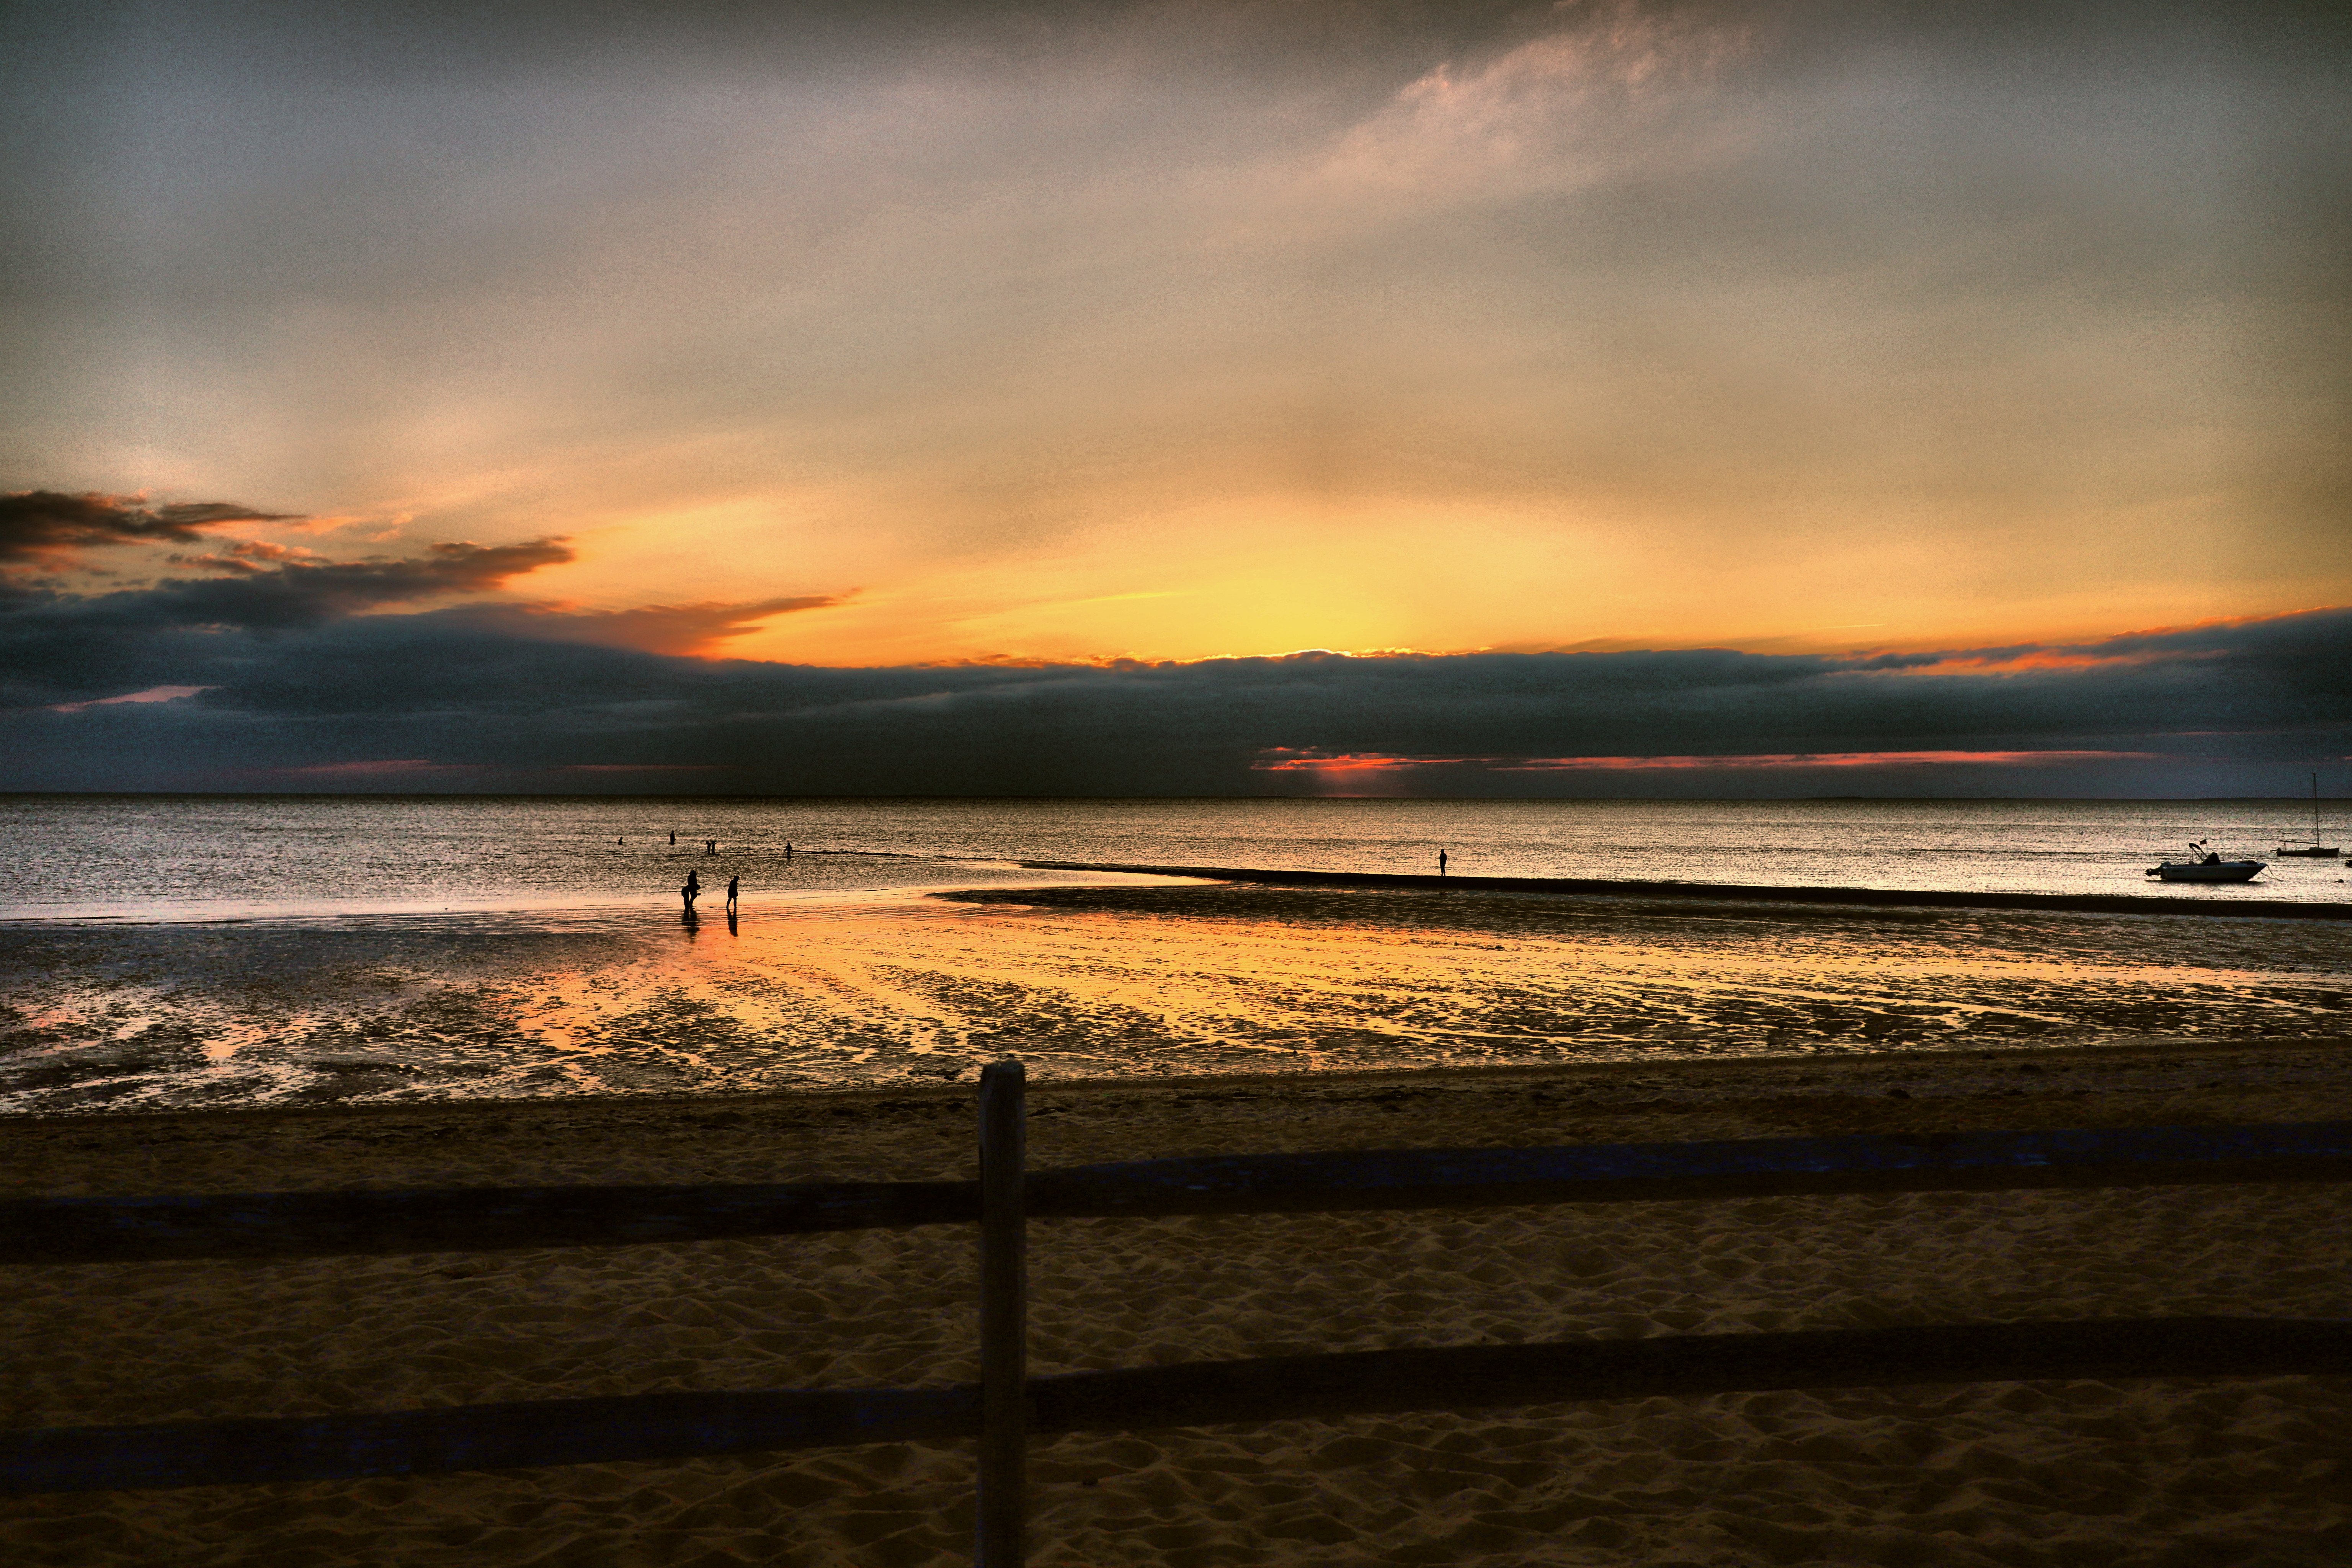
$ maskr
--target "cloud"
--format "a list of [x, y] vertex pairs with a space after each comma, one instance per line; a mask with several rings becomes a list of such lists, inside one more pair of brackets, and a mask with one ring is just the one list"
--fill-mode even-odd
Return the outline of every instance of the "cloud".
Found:
[[[1882, 3], [1066, 4], [1011, 6], [147, 6], [126, 30], [101, 6], [50, 6], [13, 101], [26, 149], [7, 226], [23, 266], [16, 447], [120, 489], [144, 472], [370, 517], [413, 506], [486, 541], [597, 528], [598, 555], [567, 591], [685, 605], [735, 599], [746, 552], [908, 608], [880, 658], [1378, 644], [1541, 647], [1670, 626], [1685, 638], [1871, 619], [1990, 641], [2133, 615], [2278, 605], [2279, 584], [2317, 581], [2341, 599], [2344, 479], [2343, 38], [2311, 8]], [[1136, 568], [1199, 516], [1245, 519], [1241, 566], [1350, 553], [1347, 603], [1383, 605], [1381, 625], [1273, 610], [1241, 637], [1141, 616], [1134, 637], [963, 637], [907, 579], [949, 563], [1018, 576], [1073, 542], [1093, 552], [1074, 600], [1178, 578]], [[692, 542], [670, 520], [702, 513], [746, 520]], [[1392, 515], [1398, 548], [1362, 550], [1367, 523]]]
[[[1918, 659], [1684, 649], [1356, 657], [1327, 653], [1168, 663], [829, 668], [666, 654], [570, 635], [562, 615], [472, 605], [310, 619], [192, 622], [180, 585], [0, 608], [0, 667], [8, 670], [0, 789], [374, 787], [600, 791], [686, 786], [757, 795], [1243, 795], [1273, 793], [1404, 793], [1492, 797], [1843, 793], [2177, 795], [2271, 793], [2318, 759], [2352, 754], [2352, 607], [2147, 631], [2095, 642], [1943, 651]], [[98, 704], [121, 693], [201, 686], [179, 700]], [[259, 579], [242, 575], [207, 587], [246, 590]], [[2034, 651], [2084, 658], [2036, 663]]]
[[1444, 61], [1401, 88], [1382, 108], [1338, 139], [1321, 173], [1342, 186], [1417, 187], [1454, 203], [1521, 191], [1570, 189], [1688, 153], [1690, 147], [1665, 124], [1686, 94], [1704, 91], [1726, 65], [1749, 47], [1754, 31], [1745, 24], [1714, 21], [1694, 12], [1621, 1], [1570, 12], [1574, 25], [1534, 38], [1484, 62]]
[[[387, 606], [496, 589], [513, 577], [573, 557], [565, 540], [547, 538], [513, 545], [436, 544], [417, 557], [341, 563], [294, 558], [293, 552], [229, 557], [228, 576], [173, 580], [146, 588], [81, 595], [0, 580], [0, 710], [39, 705], [65, 710], [110, 701], [125, 691], [232, 685], [271, 663], [260, 643]], [[223, 671], [219, 679], [191, 674], [200, 668]]]
[[271, 565], [243, 558], [225, 558], [219, 568], [233, 574], [221, 578], [173, 580], [151, 588], [56, 601], [55, 620], [121, 631], [160, 626], [213, 626], [263, 630], [311, 626], [383, 605], [496, 589], [514, 576], [574, 558], [568, 542], [559, 537], [488, 547], [468, 542], [440, 542], [418, 557], [337, 563], [278, 556]]
[[224, 573], [253, 574], [266, 570], [270, 564], [286, 563], [314, 564], [322, 563], [319, 552], [299, 546], [288, 546], [262, 541], [238, 541], [219, 551], [197, 556], [174, 552], [166, 558], [173, 565]]
[[779, 615], [840, 605], [848, 595], [802, 595], [747, 601], [645, 605], [618, 611], [584, 611], [546, 603], [469, 606], [452, 615], [468, 624], [530, 638], [633, 648], [647, 652], [684, 656], [707, 655], [729, 639], [757, 631], [765, 621]]
[[55, 705], [52, 710], [61, 712], [79, 711], [89, 707], [121, 704], [142, 704], [181, 700], [211, 689], [207, 687], [164, 684], [121, 695], [82, 702]]
[[292, 521], [294, 514], [274, 514], [230, 502], [211, 501], [149, 506], [143, 497], [35, 490], [0, 495], [0, 563], [31, 561], [62, 563], [87, 548], [137, 542], [202, 542], [205, 530], [233, 522]]

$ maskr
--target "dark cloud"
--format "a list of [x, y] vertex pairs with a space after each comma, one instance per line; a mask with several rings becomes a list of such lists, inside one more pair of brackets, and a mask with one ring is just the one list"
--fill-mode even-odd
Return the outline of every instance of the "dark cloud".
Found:
[[228, 502], [178, 503], [151, 508], [142, 498], [36, 490], [0, 495], [0, 563], [67, 558], [85, 548], [135, 542], [195, 543], [205, 540], [204, 530], [232, 522], [288, 521], [291, 514], [274, 514]]
[[459, 617], [467, 624], [526, 637], [625, 647], [662, 654], [702, 655], [724, 645], [725, 640], [748, 634], [774, 616], [828, 607], [845, 602], [843, 595], [801, 595], [747, 601], [644, 605], [620, 611], [583, 611], [542, 604], [504, 604], [467, 607]]
[[238, 574], [224, 578], [173, 580], [152, 588], [56, 601], [51, 615], [61, 627], [96, 627], [116, 635], [135, 635], [154, 629], [217, 627], [262, 632], [312, 626], [373, 608], [447, 595], [493, 590], [513, 576], [574, 558], [564, 540], [551, 538], [502, 547], [457, 542], [436, 544], [422, 557], [349, 563], [286, 562], [266, 568], [240, 562]]
[[[825, 668], [673, 657], [565, 637], [562, 616], [475, 605], [406, 615], [328, 613], [352, 602], [285, 586], [353, 580], [345, 567], [280, 567], [263, 576], [0, 608], [12, 711], [0, 787], [622, 791], [677, 787], [769, 794], [1221, 795], [1416, 790], [1468, 796], [1853, 793], [2197, 795], [2284, 790], [2312, 760], [2352, 754], [2352, 608], [2140, 634], [2095, 643], [1885, 657], [1782, 656], [1715, 649], [1357, 658], [1318, 653], [1174, 664]], [[514, 552], [478, 552], [370, 567], [415, 588], [522, 569]], [[1549, 765], [1560, 758], [1755, 758], [1795, 753], [1842, 759], [1832, 769], [1681, 766], [1641, 773]], [[1267, 770], [1269, 760], [1390, 758], [1362, 774]], [[182, 700], [57, 709], [160, 688], [205, 688]]]
[[149, 588], [79, 595], [18, 584], [0, 595], [0, 709], [99, 700], [157, 685], [204, 685], [208, 680], [144, 680], [135, 673], [149, 668], [194, 666], [251, 671], [266, 668], [276, 654], [264, 645], [275, 637], [387, 605], [497, 588], [513, 576], [573, 558], [566, 542], [553, 537], [509, 546], [439, 543], [419, 557], [347, 563], [277, 559], [225, 558], [234, 574], [222, 578], [175, 579]]

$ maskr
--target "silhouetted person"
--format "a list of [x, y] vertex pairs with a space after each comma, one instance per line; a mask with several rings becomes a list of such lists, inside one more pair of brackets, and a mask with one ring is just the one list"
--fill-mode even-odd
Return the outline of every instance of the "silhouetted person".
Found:
[[668, 835], [668, 841], [669, 845], [674, 847], [677, 841], [676, 835], [674, 831]]
[[1438, 854], [1438, 871], [1440, 876], [1444, 877], [1447, 874], [1448, 858], [1446, 851], [1442, 848]]
[[794, 852], [793, 845], [789, 840], [785, 847], [785, 852], [787, 859], [790, 860], [793, 857]]
[[726, 906], [729, 910], [733, 911], [737, 907], [740, 878], [730, 877], [727, 885], [726, 895]]
[[687, 880], [680, 890], [686, 912], [692, 914], [700, 891], [700, 887], [698, 875], [690, 869]]
[[717, 840], [706, 840], [706, 854], [715, 855]]

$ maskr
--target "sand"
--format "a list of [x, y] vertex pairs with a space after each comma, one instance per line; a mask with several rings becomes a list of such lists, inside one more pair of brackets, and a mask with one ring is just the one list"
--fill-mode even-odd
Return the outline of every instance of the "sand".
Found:
[[[1502, 1563], [2342, 1563], [2352, 1552], [2352, 1379], [2023, 1384], [1611, 1402], [1062, 1438], [1034, 1447], [1033, 1561], [1040, 1564]], [[1040, 1222], [1032, 1229], [1036, 1371], [1404, 1345], [2129, 1314], [2352, 1315], [2352, 1193], [2325, 1185], [1790, 1199], [1444, 1212]], [[973, 1378], [973, 1237], [940, 1228], [671, 1246], [380, 1258], [9, 1269], [6, 1405], [11, 1426], [372, 1409], [664, 1390], [947, 1384]], [[2352, 1061], [2338, 1041], [2152, 1041], [2075, 1050], [1793, 1058], [1037, 1087], [1031, 1130], [1034, 1165], [1202, 1152], [2310, 1120], [2352, 1117]], [[30, 1564], [933, 1564], [964, 1561], [971, 1522], [969, 1445], [895, 1445], [729, 1458], [362, 1481], [17, 1499], [0, 1505], [0, 1560]], [[29, 1120], [12, 1126], [0, 1179], [14, 1193], [194, 1192], [310, 1186], [970, 1175], [969, 1088], [694, 1100], [591, 1100]]]

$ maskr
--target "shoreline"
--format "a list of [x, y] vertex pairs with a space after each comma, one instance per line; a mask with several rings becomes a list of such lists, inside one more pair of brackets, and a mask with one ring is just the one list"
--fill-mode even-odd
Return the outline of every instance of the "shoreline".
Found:
[[2294, 919], [2352, 920], [2352, 900], [2263, 900], [2234, 905], [2197, 901], [2162, 901], [2152, 896], [2112, 894], [2063, 894], [1591, 879], [1527, 878], [1295, 870], [1278, 868], [1179, 867], [1023, 860], [1016, 863], [1028, 869], [1126, 873], [1250, 883], [1441, 890], [1508, 891], [1726, 900], [2141, 914], [2192, 914]]
[[[1260, 885], [1420, 891], [1495, 891], [1625, 899], [1831, 906], [2352, 921], [2352, 900], [2254, 898], [2233, 901], [2231, 889], [2201, 887], [2178, 893], [2111, 894], [1714, 882], [1669, 879], [1477, 876], [1235, 867], [1204, 867], [917, 855], [884, 851], [811, 849], [797, 852], [805, 860], [837, 858], [933, 861], [971, 870], [993, 868]], [[667, 909], [667, 895], [601, 893], [533, 900], [483, 899], [435, 908], [429, 900], [362, 904], [236, 904], [228, 913], [198, 913], [200, 906], [51, 910], [26, 907], [0, 910], [0, 931], [68, 929], [133, 929], [278, 923], [453, 921], [537, 918], [562, 924], [640, 918], [650, 909]], [[956, 878], [870, 888], [766, 889], [769, 910], [797, 904], [888, 902], [905, 899], [973, 894], [1005, 895], [1029, 889], [1020, 882]], [[1046, 883], [1052, 888], [1106, 885]]]

